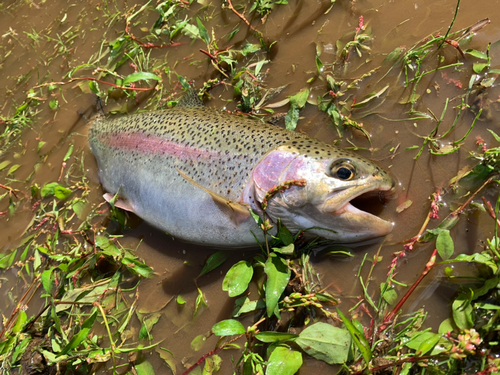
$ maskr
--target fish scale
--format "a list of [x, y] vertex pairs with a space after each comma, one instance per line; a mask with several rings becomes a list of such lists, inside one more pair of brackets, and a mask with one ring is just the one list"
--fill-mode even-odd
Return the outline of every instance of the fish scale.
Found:
[[[96, 117], [92, 122], [89, 133], [89, 142], [98, 162], [100, 179], [105, 190], [114, 195], [118, 193], [123, 202], [122, 207], [133, 211], [149, 223], [178, 237], [193, 242], [221, 246], [249, 246], [255, 243], [254, 233], [261, 242], [264, 238], [249, 212], [249, 207], [262, 215], [260, 204], [265, 194], [270, 188], [283, 182], [281, 177], [307, 179], [307, 186], [303, 188], [294, 187], [276, 196], [267, 213], [273, 222], [279, 218], [272, 216], [275, 211], [295, 231], [303, 225], [332, 227], [333, 223], [317, 222], [315, 218], [302, 217], [298, 210], [314, 201], [316, 206], [323, 199], [332, 207], [331, 190], [343, 188], [344, 183], [327, 175], [334, 160], [344, 160], [357, 168], [359, 177], [364, 177], [363, 186], [357, 188], [361, 180], [347, 188], [359, 195], [361, 191], [393, 189], [394, 181], [386, 172], [371, 162], [353, 153], [310, 138], [306, 135], [293, 132], [249, 118], [216, 111], [198, 105], [193, 107], [183, 106], [164, 111], [144, 113], [108, 119], [103, 116]], [[340, 236], [329, 237], [342, 243], [377, 235], [359, 235], [355, 229], [344, 239]], [[302, 194], [303, 202], [297, 203], [292, 194]], [[379, 225], [382, 220], [374, 216], [367, 220]], [[328, 232], [316, 231], [320, 235], [328, 238]], [[336, 218], [328, 213], [326, 218], [330, 221]], [[297, 165], [299, 170], [290, 169], [289, 165]], [[321, 211], [317, 217], [325, 220]], [[288, 202], [295, 202], [293, 208]], [[324, 210], [318, 206], [315, 210]]]

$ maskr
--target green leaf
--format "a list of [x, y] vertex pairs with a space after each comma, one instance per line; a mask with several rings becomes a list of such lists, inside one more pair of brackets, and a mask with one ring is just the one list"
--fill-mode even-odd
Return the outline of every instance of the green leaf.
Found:
[[452, 304], [452, 311], [453, 319], [457, 327], [463, 330], [472, 328], [474, 324], [473, 311], [472, 305], [466, 295], [462, 294], [457, 297], [457, 298]]
[[454, 244], [449, 232], [449, 230], [443, 229], [445, 230], [440, 230], [436, 240], [436, 247], [438, 251], [439, 254], [443, 260], [447, 260], [448, 259], [453, 255], [454, 251]]
[[473, 71], [477, 74], [479, 74], [485, 70], [489, 65], [488, 63], [474, 63], [473, 66]]
[[15, 325], [12, 327], [11, 332], [14, 333], [19, 333], [24, 327], [24, 326], [28, 319], [27, 320], [27, 315], [25, 311], [21, 310], [20, 310], [17, 317]]
[[7, 254], [1, 255], [0, 256], [0, 269], [2, 269], [9, 268], [12, 264], [14, 261], [17, 253], [17, 249], [12, 252]]
[[294, 131], [297, 125], [299, 117], [299, 108], [297, 104], [293, 103], [290, 108], [285, 117], [285, 125], [287, 130]]
[[154, 270], [150, 267], [143, 263], [137, 260], [130, 257], [124, 257], [122, 261], [123, 264], [132, 272], [146, 278], [152, 277], [154, 274]]
[[253, 276], [253, 268], [250, 262], [244, 261], [240, 261], [231, 267], [231, 268], [227, 273], [223, 281], [222, 290], [228, 292], [229, 297], [234, 297], [239, 295], [243, 293], [247, 289], [250, 282]]
[[57, 198], [61, 200], [65, 200], [72, 192], [73, 191], [69, 189], [59, 185], [54, 188], [54, 194], [56, 197]]
[[419, 355], [424, 355], [428, 353], [433, 350], [441, 338], [441, 336], [437, 334], [432, 334], [431, 336], [426, 339], [422, 341], [417, 350], [417, 353], [419, 353]]
[[154, 375], [155, 373], [152, 364], [146, 360], [139, 364], [135, 364], [134, 366], [135, 372], [136, 370], [137, 375]]
[[247, 297], [249, 296], [243, 296], [245, 297], [238, 298], [235, 302], [235, 308], [233, 312], [233, 317], [237, 317], [245, 313], [254, 311], [258, 309], [262, 309], [265, 308], [265, 302], [261, 299], [260, 299], [256, 301], [252, 301]]
[[368, 364], [372, 358], [372, 354], [371, 347], [366, 338], [362, 329], [358, 329], [337, 307], [337, 311], [339, 315], [347, 329], [353, 341], [360, 351], [366, 363]]
[[127, 76], [123, 81], [122, 85], [124, 86], [127, 84], [135, 82], [142, 80], [147, 80], [151, 79], [152, 80], [161, 81], [161, 77], [158, 76], [152, 73], [146, 72], [136, 72]]
[[64, 162], [66, 162], [71, 156], [73, 152], [74, 146], [74, 144], [71, 144], [68, 149], [68, 150], [63, 159]]
[[289, 341], [299, 337], [298, 335], [294, 334], [275, 332], [260, 332], [255, 335], [255, 336], [258, 340], [266, 343], [270, 343], [284, 341]]
[[227, 260], [229, 256], [228, 252], [224, 251], [218, 251], [210, 256], [207, 260], [201, 272], [198, 277], [199, 277], [208, 273], [215, 269], [221, 265]]
[[449, 318], [447, 318], [439, 325], [438, 332], [439, 334], [444, 335], [448, 333], [449, 332], [453, 332], [454, 328], [452, 322], [453, 321]]
[[[487, 129], [494, 137], [497, 142], [500, 143], [500, 136], [497, 135], [493, 130], [489, 129]], [[0, 169], [1, 171], [1, 166]]]
[[206, 335], [202, 334], [200, 334], [193, 339], [190, 345], [190, 346], [193, 351], [197, 351], [201, 350], [201, 349], [205, 343], [207, 338]]
[[19, 169], [20, 165], [18, 164], [14, 164], [16, 165], [11, 166], [7, 174], [10, 175], [12, 174]]
[[53, 267], [49, 269], [42, 272], [41, 278], [42, 284], [45, 290], [49, 295], [50, 293], [51, 295], [53, 286], [52, 281], [52, 272], [54, 268]]
[[199, 34], [202, 40], [208, 45], [210, 44], [210, 38], [209, 34], [207, 30], [201, 21], [197, 16], [196, 18], [199, 31]]
[[78, 347], [88, 336], [92, 327], [97, 316], [97, 308], [94, 308], [92, 313], [89, 318], [84, 321], [79, 332], [73, 336], [70, 342], [63, 348], [61, 352], [56, 355], [61, 356], [67, 354], [72, 350]]
[[293, 350], [287, 346], [279, 346], [274, 349], [269, 358], [267, 365], [265, 375], [293, 375], [299, 370], [303, 363], [302, 359], [302, 355], [300, 352]]
[[189, 83], [183, 76], [179, 75], [176, 76], [181, 84], [181, 85], [184, 90], [188, 90], [192, 88], [191, 87]]
[[298, 108], [302, 108], [306, 105], [307, 99], [309, 95], [309, 89], [305, 88], [295, 95], [289, 97], [290, 99], [290, 103], [293, 104], [297, 104]]
[[288, 255], [293, 255], [295, 247], [293, 243], [292, 243], [288, 245], [280, 248], [272, 248], [273, 251], [277, 253]]
[[287, 266], [286, 261], [273, 253], [268, 258], [265, 265], [264, 270], [267, 276], [265, 295], [266, 301], [267, 313], [269, 317], [272, 316], [281, 296], [287, 285], [290, 277], [290, 270]]
[[325, 323], [320, 322], [312, 325], [301, 332], [295, 342], [308, 354], [315, 358], [326, 362], [330, 364], [340, 364], [346, 362], [347, 360], [351, 343], [351, 336], [348, 330], [335, 327]]
[[178, 295], [176, 300], [177, 304], [182, 305], [186, 304], [186, 300], [180, 295]]
[[4, 161], [0, 163], [0, 171], [6, 168], [11, 162], [8, 160], [4, 160]]
[[217, 336], [228, 336], [235, 335], [244, 334], [246, 331], [243, 325], [238, 321], [233, 319], [229, 319], [216, 323], [212, 328], [213, 333]]
[[465, 52], [465, 53], [480, 59], [487, 60], [488, 60], [488, 56], [484, 53], [473, 49], [467, 49]]

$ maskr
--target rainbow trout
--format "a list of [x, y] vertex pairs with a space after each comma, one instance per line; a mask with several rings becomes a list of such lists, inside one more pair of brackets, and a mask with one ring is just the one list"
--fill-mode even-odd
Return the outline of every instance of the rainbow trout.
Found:
[[[118, 194], [117, 206], [133, 212], [150, 224], [188, 242], [213, 246], [240, 247], [256, 245], [256, 238], [263, 242], [264, 236], [250, 213], [250, 209], [274, 223], [279, 219], [293, 233], [309, 228], [308, 233], [342, 243], [351, 243], [386, 235], [391, 231], [393, 224], [353, 206], [349, 201], [368, 193], [393, 192], [395, 184], [393, 178], [373, 162], [329, 144], [252, 119], [207, 109], [193, 91], [184, 97], [175, 108], [163, 111], [136, 114], [118, 118], [97, 117], [92, 122], [89, 133], [89, 143], [98, 163], [100, 179], [105, 190], [107, 200]], [[268, 202], [264, 213], [262, 208], [263, 201]]]

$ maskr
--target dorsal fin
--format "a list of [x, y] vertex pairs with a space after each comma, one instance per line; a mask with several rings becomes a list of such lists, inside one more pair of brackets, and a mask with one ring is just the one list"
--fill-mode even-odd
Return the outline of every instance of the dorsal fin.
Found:
[[198, 96], [194, 88], [190, 87], [189, 87], [185, 92], [184, 96], [180, 99], [177, 105], [177, 107], [204, 107], [204, 103], [203, 102]]
[[202, 186], [177, 168], [178, 173], [187, 181], [209, 194], [212, 199], [221, 210], [226, 215], [236, 224], [240, 224], [249, 218], [250, 214], [248, 208], [238, 203], [233, 202], [213, 192]]

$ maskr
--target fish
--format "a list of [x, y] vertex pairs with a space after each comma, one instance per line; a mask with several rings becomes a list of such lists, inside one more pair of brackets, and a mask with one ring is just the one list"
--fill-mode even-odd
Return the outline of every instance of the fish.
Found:
[[350, 201], [361, 196], [394, 193], [396, 182], [390, 174], [375, 163], [348, 150], [249, 117], [239, 116], [206, 107], [192, 89], [171, 109], [139, 113], [117, 117], [96, 116], [91, 122], [88, 136], [90, 147], [97, 161], [100, 181], [106, 193], [105, 198], [109, 201], [114, 197], [116, 206], [134, 213], [148, 223], [183, 241], [215, 247], [232, 248], [253, 247], [266, 239], [252, 212], [275, 227], [279, 220], [292, 234], [304, 230], [310, 236], [318, 236], [337, 243], [355, 243], [387, 235], [393, 229], [393, 223], [354, 206]]

